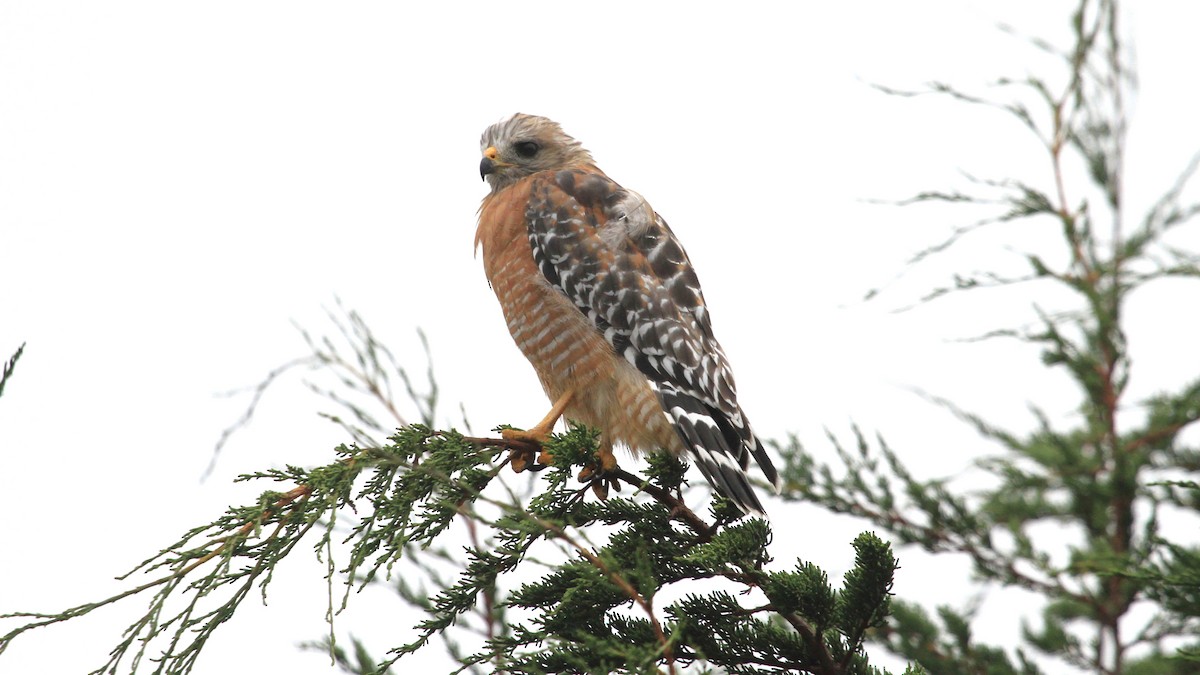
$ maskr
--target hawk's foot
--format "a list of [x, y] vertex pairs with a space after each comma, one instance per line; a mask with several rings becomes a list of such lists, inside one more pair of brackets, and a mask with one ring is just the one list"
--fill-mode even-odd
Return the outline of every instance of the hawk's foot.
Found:
[[590, 482], [594, 493], [602, 500], [607, 498], [610, 488], [620, 491], [620, 486], [617, 480], [609, 475], [617, 469], [617, 462], [611, 448], [606, 445], [600, 448], [597, 453], [597, 461], [585, 465], [578, 475], [578, 481], [583, 482]]
[[508, 429], [501, 429], [501, 435], [504, 440], [525, 442], [541, 449], [536, 456], [534, 448], [514, 448], [509, 452], [510, 463], [514, 471], [518, 473], [528, 470], [538, 471], [554, 463], [552, 454], [543, 447], [550, 434], [549, 429], [540, 429], [536, 427], [530, 430]]

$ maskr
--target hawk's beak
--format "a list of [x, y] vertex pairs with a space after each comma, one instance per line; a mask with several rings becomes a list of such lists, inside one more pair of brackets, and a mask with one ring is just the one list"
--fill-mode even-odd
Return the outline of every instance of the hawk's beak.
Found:
[[497, 171], [499, 169], [504, 167], [513, 166], [509, 163], [498, 160], [498, 151], [494, 146], [490, 146], [483, 152], [484, 156], [480, 164], [480, 169], [481, 179], [486, 179], [486, 176]]

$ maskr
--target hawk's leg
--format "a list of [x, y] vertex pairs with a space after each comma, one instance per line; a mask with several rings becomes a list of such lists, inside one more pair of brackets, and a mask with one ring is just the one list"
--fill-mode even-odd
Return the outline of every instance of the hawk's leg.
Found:
[[[555, 401], [550, 411], [542, 420], [529, 430], [509, 429], [502, 429], [501, 434], [504, 439], [522, 441], [534, 444], [541, 447], [548, 438], [553, 427], [562, 416], [567, 406], [574, 396], [574, 389], [570, 389]], [[533, 450], [515, 449], [510, 452], [510, 460], [514, 471], [519, 473], [533, 466], [543, 466], [553, 464], [553, 455], [543, 447], [535, 460]]]

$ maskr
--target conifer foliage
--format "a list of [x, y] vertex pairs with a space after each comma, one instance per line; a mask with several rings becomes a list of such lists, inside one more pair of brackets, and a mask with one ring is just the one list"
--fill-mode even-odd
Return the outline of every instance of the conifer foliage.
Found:
[[[956, 244], [982, 230], [1028, 221], [1058, 232], [1058, 252], [1025, 254], [1026, 274], [1012, 275], [991, 271], [955, 275], [951, 283], [927, 292], [924, 301], [990, 288], [1031, 289], [1032, 328], [999, 327], [981, 339], [1013, 339], [1037, 349], [1044, 365], [1065, 375], [1078, 390], [1078, 414], [1059, 420], [1032, 401], [1036, 426], [1029, 432], [1008, 431], [949, 400], [933, 398], [1001, 450], [977, 464], [990, 483], [981, 493], [953, 489], [948, 480], [917, 478], [882, 438], [876, 447], [857, 429], [855, 450], [839, 447], [840, 466], [819, 463], [795, 442], [787, 450], [789, 496], [862, 517], [897, 541], [933, 552], [965, 555], [978, 580], [1001, 587], [1019, 588], [1045, 599], [1039, 623], [1023, 621], [1022, 644], [1013, 650], [971, 633], [971, 611], [939, 606], [935, 620], [917, 603], [895, 602], [895, 620], [879, 633], [886, 646], [937, 674], [1083, 672], [1108, 675], [1195, 672], [1200, 618], [1196, 525], [1200, 501], [1193, 477], [1200, 466], [1200, 450], [1186, 433], [1200, 417], [1200, 381], [1193, 372], [1179, 388], [1134, 401], [1125, 394], [1134, 371], [1125, 312], [1143, 288], [1170, 279], [1194, 281], [1200, 274], [1200, 258], [1173, 239], [1200, 211], [1184, 194], [1200, 158], [1196, 156], [1144, 215], [1131, 219], [1125, 205], [1127, 106], [1136, 86], [1115, 0], [1081, 0], [1070, 20], [1074, 41], [1063, 50], [1040, 39], [1032, 42], [1059, 62], [1059, 72], [1000, 79], [986, 96], [938, 83], [927, 90], [970, 105], [998, 109], [1039, 140], [1045, 172], [1040, 176], [976, 179], [968, 191], [929, 191], [909, 202], [998, 207], [994, 215], [958, 228], [947, 240], [916, 255], [913, 265], [955, 250]], [[958, 449], [934, 447], [922, 452], [958, 453]], [[1070, 298], [1064, 306], [1046, 307], [1058, 297]]]
[[[862, 648], [867, 631], [886, 621], [896, 562], [889, 545], [866, 532], [851, 543], [855, 563], [837, 589], [822, 571], [803, 561], [773, 566], [768, 549], [773, 533], [764, 519], [744, 519], [731, 504], [719, 502], [702, 518], [681, 500], [686, 465], [664, 454], [651, 459], [645, 479], [619, 469], [615, 480], [631, 494], [598, 500], [571, 475], [594, 458], [595, 433], [577, 426], [549, 442], [557, 463], [541, 475], [539, 492], [524, 506], [494, 496], [505, 455], [504, 441], [472, 438], [411, 424], [374, 449], [339, 447], [340, 460], [318, 469], [284, 468], [241, 477], [296, 486], [286, 492], [266, 491], [255, 505], [233, 509], [212, 523], [195, 529], [133, 570], [156, 577], [116, 596], [51, 615], [7, 615], [30, 620], [0, 639], [0, 648], [27, 630], [75, 618], [133, 595], [149, 595], [148, 612], [131, 625], [98, 674], [131, 671], [150, 656], [156, 673], [190, 673], [219, 628], [255, 590], [265, 594], [275, 571], [300, 546], [313, 548], [327, 561], [329, 577], [313, 583], [343, 583], [342, 606], [352, 590], [392, 575], [408, 577], [426, 551], [471, 530], [464, 564], [432, 595], [410, 594], [428, 616], [415, 627], [415, 638], [372, 663], [359, 644], [357, 666], [341, 651], [338, 656], [351, 672], [383, 672], [473, 616], [485, 616], [491, 629], [472, 653], [458, 653], [459, 672], [577, 673], [673, 673], [697, 662], [735, 673], [873, 673]], [[690, 583], [687, 590], [664, 602], [665, 591]], [[555, 550], [563, 554], [556, 565], [543, 564]], [[508, 583], [521, 570], [524, 583]], [[588, 541], [603, 535], [600, 546]]]

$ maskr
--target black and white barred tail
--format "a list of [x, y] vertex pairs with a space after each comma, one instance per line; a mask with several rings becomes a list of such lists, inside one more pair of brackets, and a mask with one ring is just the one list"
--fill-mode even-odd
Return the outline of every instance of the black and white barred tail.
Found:
[[777, 492], [780, 487], [780, 478], [762, 444], [747, 426], [738, 426], [726, 416], [668, 382], [657, 382], [655, 388], [664, 410], [673, 423], [693, 461], [716, 491], [739, 507], [743, 512], [763, 516], [765, 511], [750, 482], [748, 473], [751, 457]]

